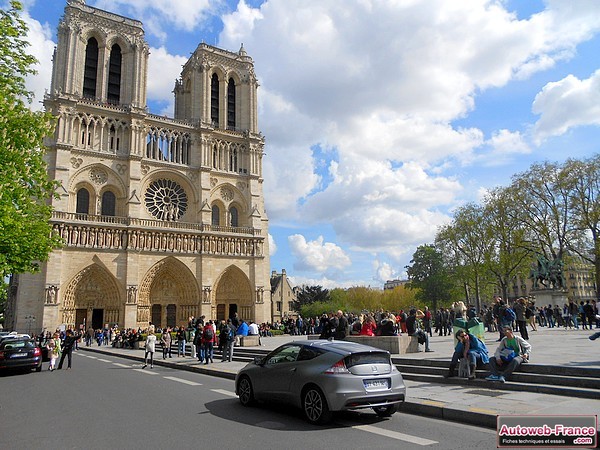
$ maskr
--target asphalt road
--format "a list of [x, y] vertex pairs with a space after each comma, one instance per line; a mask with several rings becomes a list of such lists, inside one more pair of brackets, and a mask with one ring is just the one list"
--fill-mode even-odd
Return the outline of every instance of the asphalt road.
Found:
[[73, 369], [52, 372], [0, 375], [0, 449], [123, 449], [186, 449], [208, 447], [212, 449], [279, 449], [283, 448], [320, 449], [398, 449], [492, 449], [496, 447], [495, 432], [491, 430], [399, 413], [388, 419], [377, 418], [372, 412], [336, 414], [333, 424], [324, 427], [310, 425], [303, 418], [301, 412], [284, 406], [268, 404], [252, 408], [243, 408], [234, 395], [234, 381], [166, 368], [142, 369], [140, 364], [109, 356], [98, 356], [78, 351], [74, 356]]

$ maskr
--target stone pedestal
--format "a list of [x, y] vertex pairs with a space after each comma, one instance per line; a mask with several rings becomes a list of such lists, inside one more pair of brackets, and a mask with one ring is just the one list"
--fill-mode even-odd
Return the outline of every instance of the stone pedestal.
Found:
[[533, 296], [535, 300], [535, 306], [539, 307], [551, 305], [553, 306], [558, 305], [562, 312], [562, 308], [568, 301], [567, 291], [562, 291], [551, 289], [538, 289], [530, 291], [530, 296]]

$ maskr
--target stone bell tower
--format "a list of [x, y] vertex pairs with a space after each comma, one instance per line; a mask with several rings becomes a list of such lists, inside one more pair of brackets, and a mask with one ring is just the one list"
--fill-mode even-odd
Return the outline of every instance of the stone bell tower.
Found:
[[108, 325], [146, 328], [150, 322], [159, 327], [186, 324], [190, 316], [223, 319], [233, 315], [260, 323], [271, 320], [268, 221], [264, 207], [262, 167], [264, 140], [257, 123], [257, 84], [253, 61], [242, 47], [237, 53], [200, 43], [175, 82], [175, 118], [168, 118], [147, 112], [147, 88], [149, 49], [141, 22], [87, 5], [84, 0], [68, 0], [59, 27], [50, 92], [45, 97], [44, 105], [58, 120], [54, 136], [46, 141], [49, 176], [59, 182], [59, 198], [53, 200], [53, 227], [64, 239], [64, 247], [53, 252], [40, 273], [15, 276], [11, 290], [12, 326], [23, 331], [35, 316], [38, 328], [74, 327], [99, 328]]

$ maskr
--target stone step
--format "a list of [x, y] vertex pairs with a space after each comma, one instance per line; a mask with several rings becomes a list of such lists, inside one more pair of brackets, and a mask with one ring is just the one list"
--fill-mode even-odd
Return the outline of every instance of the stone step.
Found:
[[403, 373], [403, 379], [412, 381], [437, 384], [449, 384], [467, 386], [474, 389], [501, 390], [546, 394], [570, 397], [592, 399], [596, 399], [600, 400], [600, 390], [596, 389], [582, 388], [578, 388], [552, 385], [524, 383], [516, 381], [507, 381], [506, 383], [492, 382], [479, 378], [472, 380], [468, 380], [460, 378], [453, 378], [447, 379], [442, 376], [421, 374]]
[[[592, 377], [578, 377], [558, 375], [549, 375], [530, 372], [524, 372], [518, 371], [513, 373], [511, 380], [517, 382], [533, 384], [542, 384], [558, 386], [565, 386], [578, 388], [595, 389], [600, 390], [600, 378]], [[398, 370], [400, 370], [403, 375], [408, 374], [415, 374], [443, 376], [447, 373], [448, 369], [444, 367], [437, 367], [421, 365], [397, 365]], [[477, 378], [484, 378], [490, 373], [486, 368], [479, 368], [476, 372]]]
[[[595, 377], [600, 378], [600, 368], [565, 366], [559, 366], [530, 363], [520, 365], [519, 372], [542, 374], [584, 377]], [[423, 359], [399, 357], [392, 357], [392, 363], [402, 366], [407, 365], [414, 365], [449, 368], [450, 358], [436, 359]]]

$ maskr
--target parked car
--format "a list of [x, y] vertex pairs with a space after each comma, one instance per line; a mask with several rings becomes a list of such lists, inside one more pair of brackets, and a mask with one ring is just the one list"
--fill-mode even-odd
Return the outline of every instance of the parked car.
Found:
[[34, 369], [40, 373], [42, 366], [42, 353], [40, 348], [36, 345], [35, 340], [28, 338], [12, 338], [3, 340], [0, 344], [0, 370], [19, 369]]
[[330, 420], [334, 411], [357, 410], [372, 408], [379, 417], [388, 417], [395, 413], [406, 397], [406, 388], [401, 374], [392, 363], [389, 352], [365, 345], [343, 341], [314, 340], [290, 342], [279, 347], [263, 357], [257, 357], [237, 374], [235, 382], [235, 390], [243, 406], [253, 405], [256, 401], [273, 400], [291, 404], [302, 409], [307, 420], [312, 423], [325, 423]]
[[6, 340], [11, 339], [25, 338], [30, 339], [31, 337], [27, 334], [18, 333], [14, 331], [12, 332], [3, 332], [0, 336], [0, 343], [1, 343]]

